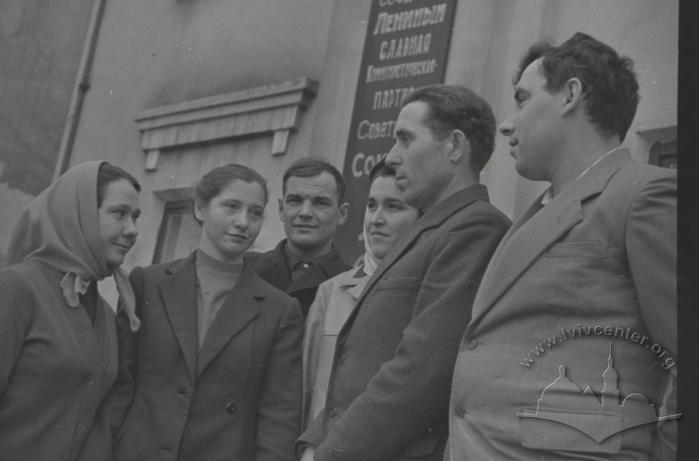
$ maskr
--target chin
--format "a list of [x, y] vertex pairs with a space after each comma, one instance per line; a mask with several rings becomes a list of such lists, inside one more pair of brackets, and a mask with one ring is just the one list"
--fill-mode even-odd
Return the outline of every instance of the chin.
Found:
[[105, 263], [108, 268], [113, 268], [121, 266], [124, 260], [124, 258], [114, 258], [112, 259], [107, 259], [106, 258]]
[[294, 238], [289, 240], [295, 245], [302, 248], [312, 248], [316, 247], [320, 244], [318, 239], [314, 237], [306, 235], [298, 235]]

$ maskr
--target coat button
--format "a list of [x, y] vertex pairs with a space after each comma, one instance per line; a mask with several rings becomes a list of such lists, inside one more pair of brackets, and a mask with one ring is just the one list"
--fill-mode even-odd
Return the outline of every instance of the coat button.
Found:
[[177, 387], [177, 393], [181, 395], [183, 395], [187, 393], [187, 390], [185, 386], [183, 386], [181, 385]]
[[79, 433], [82, 433], [86, 431], [87, 429], [87, 428], [86, 424], [85, 424], [81, 422], [81, 423], [78, 424], [77, 429]]
[[237, 409], [237, 405], [236, 404], [232, 402], [228, 402], [226, 405], [226, 410], [229, 414], [233, 414], [236, 413]]
[[454, 409], [454, 412], [455, 416], [461, 419], [465, 417], [466, 411], [461, 405], [457, 405]]
[[330, 418], [333, 419], [337, 416], [337, 409], [336, 407], [332, 407], [329, 414]]
[[466, 344], [466, 348], [469, 350], [474, 350], [478, 345], [479, 344], [477, 340], [475, 339], [470, 339]]

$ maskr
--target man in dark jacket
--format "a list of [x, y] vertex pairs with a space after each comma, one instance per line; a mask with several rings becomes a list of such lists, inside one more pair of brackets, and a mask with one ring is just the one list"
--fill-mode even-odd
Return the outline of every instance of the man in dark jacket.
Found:
[[338, 226], [344, 224], [348, 212], [349, 204], [344, 202], [345, 182], [340, 172], [324, 159], [313, 157], [304, 157], [293, 163], [283, 175], [283, 198], [279, 200], [279, 212], [287, 238], [283, 240], [273, 249], [265, 253], [250, 253], [246, 259], [256, 273], [269, 283], [298, 300], [305, 316], [320, 284], [326, 280], [350, 268], [342, 258], [332, 242]]
[[395, 143], [385, 162], [396, 171], [396, 184], [408, 204], [424, 211], [424, 215], [392, 246], [369, 280], [352, 315], [339, 334], [325, 407], [296, 443], [303, 460], [334, 461], [441, 460], [447, 436], [449, 392], [453, 365], [479, 282], [492, 253], [509, 226], [509, 220], [489, 203], [486, 188], [478, 183], [479, 174], [494, 149], [495, 121], [490, 106], [471, 90], [457, 86], [436, 85], [416, 90], [405, 99], [395, 125]]

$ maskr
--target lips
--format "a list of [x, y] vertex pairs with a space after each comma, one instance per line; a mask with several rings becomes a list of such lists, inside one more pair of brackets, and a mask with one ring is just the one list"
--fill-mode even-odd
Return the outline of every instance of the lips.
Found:
[[125, 244], [113, 243], [113, 245], [127, 252], [132, 248], [133, 244]]
[[388, 237], [389, 235], [383, 232], [379, 231], [371, 231], [370, 234], [371, 236]]

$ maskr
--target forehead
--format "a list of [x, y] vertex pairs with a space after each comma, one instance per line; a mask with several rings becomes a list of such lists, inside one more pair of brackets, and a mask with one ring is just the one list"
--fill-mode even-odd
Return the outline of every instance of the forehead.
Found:
[[102, 202], [104, 204], [126, 203], [131, 204], [137, 203], [138, 199], [138, 192], [128, 180], [124, 179], [117, 179], [106, 184], [104, 191], [104, 196]]
[[416, 129], [421, 128], [428, 129], [426, 122], [430, 114], [429, 105], [422, 101], [413, 101], [404, 106], [401, 110], [396, 121], [395, 127], [396, 131], [403, 129]]
[[541, 69], [541, 57], [528, 65], [522, 73], [519, 80], [515, 86], [515, 91], [519, 89], [531, 92], [532, 91], [539, 88], [543, 88], [546, 82]]
[[379, 200], [383, 200], [391, 198], [402, 200], [400, 191], [397, 187], [395, 177], [391, 176], [378, 176], [371, 185], [369, 193], [369, 197]]
[[292, 194], [310, 198], [315, 197], [332, 197], [337, 198], [338, 191], [335, 179], [330, 173], [324, 171], [317, 175], [309, 177], [304, 177], [292, 176], [287, 179], [285, 196]]
[[259, 202], [264, 204], [265, 193], [261, 185], [256, 182], [248, 182], [238, 179], [234, 179], [225, 186], [215, 198], [219, 200], [237, 200], [247, 202]]

